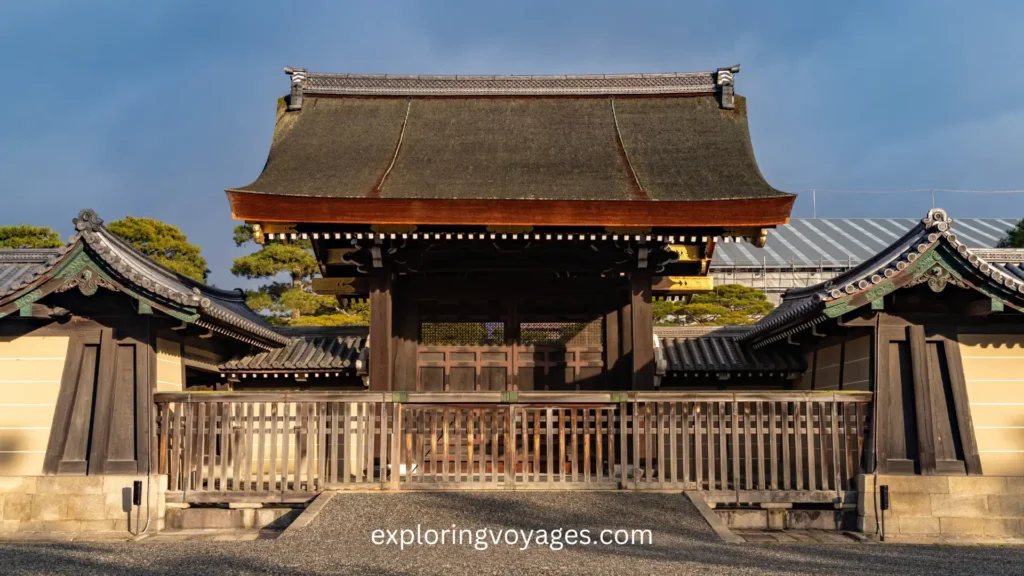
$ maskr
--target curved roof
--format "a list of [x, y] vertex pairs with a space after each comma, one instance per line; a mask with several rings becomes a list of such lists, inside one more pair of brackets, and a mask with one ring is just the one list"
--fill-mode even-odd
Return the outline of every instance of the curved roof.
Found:
[[739, 337], [746, 333], [748, 326], [738, 327], [655, 327], [655, 334], [660, 340], [659, 354], [663, 354], [665, 359], [665, 372], [754, 373], [792, 373], [803, 372], [807, 367], [804, 360], [788, 347], [780, 347], [756, 350], [741, 344]]
[[771, 224], [786, 221], [794, 195], [774, 189], [762, 176], [753, 153], [743, 99], [732, 95], [732, 71], [682, 74], [565, 76], [385, 76], [307, 73], [292, 69], [293, 87], [288, 106], [281, 105], [265, 170], [253, 183], [227, 192], [324, 199], [632, 201], [692, 201], [775, 200]]
[[238, 355], [221, 365], [220, 370], [227, 372], [274, 372], [299, 370], [312, 372], [353, 371], [362, 374], [367, 373], [368, 337], [368, 327], [357, 326], [353, 327], [304, 327], [278, 328], [277, 332], [291, 339], [286, 346], [272, 350]]
[[933, 209], [915, 226], [870, 259], [830, 280], [813, 286], [791, 289], [784, 293], [782, 303], [750, 329], [742, 338], [761, 345], [778, 340], [830, 318], [834, 318], [879, 299], [896, 289], [923, 281], [934, 282], [936, 289], [941, 289], [948, 283], [956, 283], [978, 290], [1015, 308], [1024, 310], [1024, 250], [1008, 249], [972, 249], [960, 239], [958, 224], [941, 209]]
[[65, 283], [72, 282], [82, 285], [91, 282], [93, 288], [106, 279], [95, 277], [91, 272], [84, 277], [79, 274], [86, 265], [84, 261], [73, 262], [83, 254], [94, 263], [98, 272], [108, 275], [114, 286], [129, 292], [134, 297], [152, 306], [205, 327], [263, 347], [288, 344], [289, 339], [272, 330], [258, 315], [246, 306], [244, 294], [241, 290], [228, 291], [209, 286], [173, 271], [149, 259], [106, 228], [93, 210], [81, 210], [74, 222], [77, 232], [68, 245], [54, 250], [22, 250], [0, 251], [0, 309], [9, 307], [19, 298], [28, 297], [34, 302]]
[[62, 255], [66, 253], [66, 249], [58, 248], [54, 249], [0, 249], [0, 301], [6, 296], [30, 284], [40, 276], [50, 269]]

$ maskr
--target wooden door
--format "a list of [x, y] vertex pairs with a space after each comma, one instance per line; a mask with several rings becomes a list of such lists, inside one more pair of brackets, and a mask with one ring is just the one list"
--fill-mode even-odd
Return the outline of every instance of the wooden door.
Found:
[[144, 329], [122, 329], [103, 328], [75, 333], [71, 338], [44, 466], [44, 473], [68, 475], [136, 474], [144, 470], [149, 453], [149, 426], [148, 409], [151, 398], [151, 348]]

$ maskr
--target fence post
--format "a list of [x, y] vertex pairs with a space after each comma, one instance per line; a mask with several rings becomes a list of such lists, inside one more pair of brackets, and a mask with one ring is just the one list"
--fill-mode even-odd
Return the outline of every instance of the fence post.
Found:
[[632, 414], [633, 452], [632, 462], [633, 461], [632, 489], [637, 489], [639, 481], [641, 468], [640, 463], [640, 420], [639, 403], [635, 399], [632, 404], [633, 412]]
[[401, 473], [400, 442], [400, 435], [402, 428], [402, 404], [399, 402], [393, 402], [390, 407], [393, 412], [392, 419], [393, 424], [392, 429], [391, 463], [390, 476], [390, 488], [393, 490], [398, 490]]
[[[518, 436], [516, 432], [517, 424], [517, 405], [513, 402], [508, 405], [508, 422], [505, 428], [505, 490], [515, 490], [515, 485], [517, 456], [516, 451], [516, 440]], [[525, 474], [525, 464], [524, 466], [524, 476]], [[492, 450], [496, 450], [495, 446]]]
[[619, 412], [620, 452], [619, 456], [620, 468], [620, 487], [623, 489], [628, 489], [627, 459], [629, 454], [627, 436], [627, 404], [624, 400], [619, 402]]
[[389, 407], [386, 402], [380, 402], [380, 423], [379, 462], [380, 485], [381, 489], [388, 489], [388, 453], [391, 448], [387, 445]]

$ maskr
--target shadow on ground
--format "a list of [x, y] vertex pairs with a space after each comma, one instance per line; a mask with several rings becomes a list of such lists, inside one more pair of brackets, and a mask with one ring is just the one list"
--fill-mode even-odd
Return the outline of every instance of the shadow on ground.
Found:
[[[51, 573], [83, 575], [88, 574], [328, 574], [589, 574], [898, 574], [902, 575], [975, 574], [1019, 574], [1024, 550], [1018, 547], [859, 545], [732, 545], [721, 543], [683, 495], [617, 492], [428, 492], [424, 493], [343, 493], [336, 496], [312, 523], [277, 540], [246, 542], [191, 541], [171, 543], [20, 545], [0, 546], [0, 560], [5, 574]], [[395, 545], [375, 546], [371, 540], [373, 530], [415, 529], [419, 523], [421, 530], [450, 528], [535, 530], [589, 529], [595, 534], [603, 529], [651, 530], [652, 545], [568, 546], [557, 552], [546, 546], [491, 545], [484, 552], [467, 545], [412, 546], [401, 550]]]

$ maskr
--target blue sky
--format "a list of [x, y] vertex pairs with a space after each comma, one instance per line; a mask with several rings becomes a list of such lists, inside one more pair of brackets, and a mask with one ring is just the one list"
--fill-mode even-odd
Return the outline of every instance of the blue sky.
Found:
[[[225, 288], [242, 284], [228, 272], [232, 258], [244, 252], [231, 244], [232, 222], [223, 189], [251, 183], [262, 168], [270, 142], [276, 98], [288, 90], [285, 64], [332, 72], [511, 74], [653, 72], [705, 70], [741, 62], [736, 90], [747, 97], [754, 148], [767, 181], [782, 190], [1024, 189], [1024, 41], [1019, 33], [1024, 4], [1017, 2], [828, 2], [534, 1], [324, 2], [68, 1], [34, 0], [0, 5], [0, 66], [5, 100], [0, 112], [0, 224], [26, 222], [71, 231], [70, 220], [80, 208], [93, 207], [109, 221], [127, 214], [159, 218], [180, 226], [203, 250], [213, 272], [211, 281]], [[891, 195], [818, 194], [818, 216], [922, 216], [930, 205], [929, 193]], [[937, 203], [956, 217], [1024, 217], [1024, 195], [938, 195]], [[811, 216], [810, 193], [798, 199], [794, 216]]]

